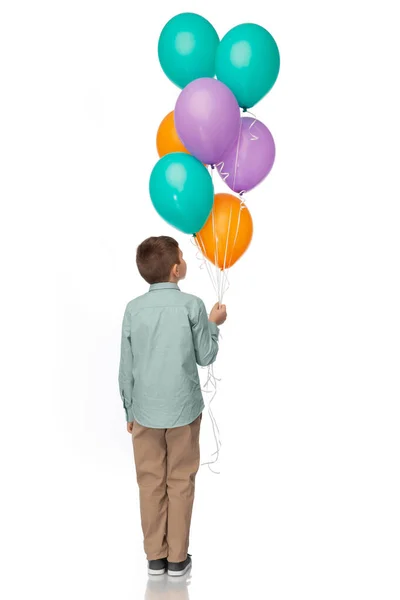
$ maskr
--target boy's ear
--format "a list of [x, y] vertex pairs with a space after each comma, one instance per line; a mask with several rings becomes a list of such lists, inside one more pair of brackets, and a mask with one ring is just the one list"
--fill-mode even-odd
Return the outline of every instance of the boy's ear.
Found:
[[175, 264], [172, 269], [171, 274], [175, 277], [179, 277], [179, 265], [177, 264]]

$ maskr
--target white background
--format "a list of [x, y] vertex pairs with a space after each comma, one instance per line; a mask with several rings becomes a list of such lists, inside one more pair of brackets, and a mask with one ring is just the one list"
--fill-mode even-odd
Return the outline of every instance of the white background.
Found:
[[[97, 600], [187, 599], [252, 598], [278, 599], [398, 599], [400, 593], [399, 384], [400, 282], [398, 27], [393, 2], [286, 0], [252, 3], [204, 0], [137, 3], [123, 0], [3, 1], [0, 14], [1, 278], [1, 495], [2, 597], [8, 600], [27, 598]], [[173, 107], [179, 91], [163, 74], [157, 60], [157, 38], [166, 20], [185, 9], [199, 12], [212, 22], [221, 36], [233, 26], [245, 21], [259, 22], [275, 36], [281, 51], [281, 73], [272, 92], [253, 109], [272, 131], [277, 145], [277, 160], [270, 177], [247, 198], [255, 225], [253, 245], [231, 273], [231, 286], [226, 296], [229, 312], [216, 369], [222, 379], [214, 406], [223, 441], [220, 477], [204, 468], [199, 475], [191, 547], [195, 562], [190, 587], [148, 589], [131, 446], [117, 389], [120, 325], [126, 302], [146, 289], [134, 267], [135, 246], [148, 235], [176, 234], [190, 267], [183, 289], [203, 297], [209, 306], [214, 300], [211, 286], [187, 237], [172, 230], [155, 213], [148, 195], [148, 176], [156, 160], [155, 135], [160, 121]], [[202, 441], [205, 460], [214, 449], [207, 417]]]

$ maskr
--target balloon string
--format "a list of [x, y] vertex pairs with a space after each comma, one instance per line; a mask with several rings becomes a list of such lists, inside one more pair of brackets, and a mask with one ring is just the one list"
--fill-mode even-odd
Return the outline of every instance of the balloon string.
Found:
[[230, 175], [230, 173], [224, 171], [225, 167], [225, 165], [224, 161], [222, 161], [217, 164], [216, 163], [216, 167], [219, 171], [220, 175], [224, 182], [226, 182], [226, 180]]
[[256, 115], [252, 112], [248, 110], [246, 110], [246, 113], [250, 115], [254, 118], [256, 119]]
[[[200, 260], [202, 260], [202, 264], [200, 268], [205, 265], [210, 279], [212, 283], [218, 299], [219, 304], [222, 302], [223, 288], [225, 277], [221, 277], [221, 270], [218, 266], [218, 247], [219, 239], [216, 232], [215, 221], [215, 208], [213, 203], [212, 214], [212, 231], [214, 243], [214, 255], [215, 277], [207, 258], [206, 249], [201, 234], [197, 234], [195, 238], [192, 238], [192, 243], [196, 244], [203, 256]], [[215, 474], [220, 474], [219, 471], [213, 470], [212, 466], [218, 462], [220, 453], [221, 443], [219, 428], [213, 413], [211, 406], [217, 392], [217, 381], [220, 381], [215, 377], [214, 370], [214, 364], [208, 366], [207, 379], [202, 389], [204, 393], [212, 395], [208, 403], [208, 412], [212, 427], [216, 447], [216, 451], [211, 455], [212, 459], [201, 464], [207, 465], [210, 471]], [[210, 174], [213, 181], [214, 169], [212, 165]]]
[[[202, 238], [200, 234], [197, 234], [196, 237], [191, 237], [191, 243], [197, 247], [196, 259], [202, 262], [201, 263], [198, 268], [202, 269], [206, 267], [207, 272], [214, 289], [214, 290], [217, 295], [217, 284], [212, 269], [211, 269], [209, 261], [205, 259], [205, 255], [206, 255], [204, 243]], [[202, 247], [201, 249], [200, 244]]]
[[[212, 426], [215, 443], [216, 447], [216, 451], [211, 455], [213, 459], [202, 463], [203, 466], [207, 465], [210, 471], [214, 474], [220, 475], [220, 471], [216, 471], [211, 467], [219, 462], [220, 452], [222, 444], [218, 425], [213, 413], [211, 405], [217, 394], [217, 381], [221, 380], [216, 378], [214, 372], [214, 364], [208, 366], [208, 373], [206, 382], [203, 389], [204, 392], [212, 394], [208, 404], [208, 412]], [[213, 204], [212, 215], [212, 220], [214, 244], [214, 264], [216, 268], [217, 283], [218, 289], [218, 302], [222, 304], [223, 297], [226, 290], [227, 274], [225, 267], [232, 216], [232, 206], [230, 213], [225, 249], [223, 269], [220, 269], [218, 265], [218, 244], [219, 240], [215, 228], [215, 213]], [[209, 390], [210, 385], [212, 389]]]
[[250, 136], [250, 141], [256, 141], [260, 138], [252, 132], [251, 131], [252, 127], [253, 128], [257, 121], [257, 118], [255, 114], [250, 111], [247, 110], [246, 112], [254, 118], [253, 122], [250, 124], [249, 129]]
[[228, 225], [228, 229], [226, 239], [225, 250], [223, 268], [223, 272], [225, 272], [226, 268], [226, 261], [228, 249], [228, 245], [230, 232], [232, 217], [232, 206], [231, 204], [230, 211]]
[[[232, 206], [230, 211], [224, 256], [223, 268], [219, 270], [217, 259], [217, 252], [218, 240], [216, 235], [214, 205], [212, 211], [212, 217], [214, 244], [214, 264], [216, 267], [216, 280], [213, 276], [212, 270], [207, 259], [204, 242], [199, 234], [192, 239], [192, 243], [197, 246], [198, 250], [202, 255], [197, 258], [202, 261], [201, 268], [205, 265], [211, 281], [217, 294], [219, 303], [221, 303], [226, 292], [230, 285], [228, 275], [229, 267], [226, 269], [227, 261], [229, 237], [232, 220]], [[203, 466], [207, 465], [210, 471], [214, 474], [220, 474], [220, 472], [213, 470], [212, 466], [217, 464], [219, 460], [221, 447], [222, 445], [219, 428], [213, 413], [211, 405], [217, 394], [217, 382], [222, 380], [216, 377], [214, 371], [214, 364], [208, 366], [207, 378], [202, 390], [205, 394], [212, 394], [208, 404], [208, 412], [211, 423], [216, 447], [216, 451], [211, 454], [212, 459], [201, 464]], [[241, 213], [245, 205], [245, 201], [243, 197], [244, 191], [239, 195], [240, 201], [240, 205], [234, 241], [230, 253], [229, 264], [236, 246], [241, 218]], [[213, 176], [213, 169], [210, 174]]]
[[[217, 379], [214, 373], [214, 364], [207, 366], [208, 371], [206, 381], [202, 389], [203, 392], [207, 394], [212, 394], [211, 398], [208, 403], [208, 412], [212, 427], [216, 447], [216, 451], [211, 454], [212, 460], [202, 463], [202, 465], [207, 465], [210, 471], [215, 474], [220, 474], [220, 472], [212, 470], [212, 465], [215, 465], [219, 461], [220, 449], [222, 445], [220, 437], [220, 431], [212, 410], [211, 405], [217, 393], [217, 382], [221, 379]], [[218, 293], [214, 276], [206, 256], [204, 244], [201, 235], [197, 234], [196, 237], [191, 237], [191, 243], [197, 247], [196, 258], [201, 261], [199, 268], [202, 269], [205, 265], [210, 279], [217, 294]]]
[[[219, 295], [218, 284], [215, 279], [213, 272], [211, 268], [211, 262], [205, 257], [207, 256], [204, 241], [199, 233], [191, 238], [191, 243], [196, 246], [197, 250], [196, 255], [196, 259], [202, 263], [199, 266], [200, 269], [206, 268], [209, 278], [213, 286], [215, 292], [217, 296]], [[229, 288], [229, 282], [227, 274], [227, 270], [222, 273], [220, 269], [221, 274], [224, 285], [228, 284], [224, 289], [223, 294]], [[221, 340], [222, 338], [222, 334], [220, 334]]]
[[237, 143], [236, 153], [234, 169], [234, 174], [233, 189], [235, 189], [237, 172], [238, 165], [239, 151], [241, 139], [242, 127], [242, 119], [240, 119], [240, 126], [238, 138]]
[[[216, 272], [217, 290], [217, 298], [220, 305], [222, 302], [221, 276], [221, 271], [218, 265], [219, 251], [219, 238], [216, 231], [215, 222], [215, 201], [212, 208], [212, 231], [214, 242], [214, 264]], [[211, 174], [212, 182], [214, 179], [214, 167], [212, 164], [211, 169]]]
[[229, 264], [230, 264], [235, 247], [237, 242], [240, 225], [242, 212], [245, 207], [245, 200], [243, 195], [244, 193], [243, 191], [239, 196], [240, 202], [239, 213], [237, 223], [236, 231], [234, 241], [232, 247], [231, 253], [229, 259]]
[[227, 261], [228, 253], [228, 246], [230, 237], [230, 233], [232, 217], [232, 206], [228, 223], [228, 232], [226, 238], [226, 242], [224, 256], [224, 262], [221, 271], [220, 303], [222, 303], [225, 294], [230, 286], [229, 275], [229, 271], [230, 267], [226, 265], [228, 264], [229, 266], [236, 246], [240, 227], [242, 210], [245, 208], [245, 200], [242, 191], [239, 196], [240, 202], [239, 212], [237, 222], [235, 235], [234, 240], [229, 254], [229, 258]]
[[[214, 465], [219, 461], [220, 451], [222, 444], [220, 436], [220, 432], [215, 418], [212, 411], [211, 405], [217, 393], [217, 382], [222, 380], [216, 378], [214, 372], [214, 364], [207, 366], [208, 372], [207, 379], [202, 389], [205, 393], [212, 394], [208, 404], [208, 413], [211, 421], [216, 447], [216, 451], [211, 456], [216, 458], [202, 463], [202, 466], [207, 465], [210, 471], [215, 474], [219, 475], [221, 472], [212, 470], [212, 465]], [[209, 387], [213, 388], [210, 391]]]
[[[232, 219], [232, 206], [231, 208], [228, 223], [228, 231], [226, 237], [226, 242], [224, 252], [223, 268], [218, 267], [219, 239], [217, 235], [215, 223], [215, 208], [213, 204], [211, 216], [212, 222], [212, 233], [214, 241], [214, 262], [208, 260], [204, 242], [200, 233], [199, 233], [192, 239], [192, 243], [197, 246], [198, 250], [197, 257], [202, 263], [200, 269], [205, 265], [209, 276], [217, 296], [218, 302], [222, 303], [225, 294], [229, 288], [230, 284], [228, 272], [230, 267], [227, 268], [227, 263], [230, 264], [237, 242], [240, 227], [241, 217], [241, 213], [245, 206], [245, 199], [244, 197], [245, 191], [241, 191], [239, 195], [240, 204], [234, 240], [230, 252], [228, 261], [228, 249]], [[212, 262], [215, 269], [215, 277], [213, 271], [210, 262]], [[213, 178], [213, 167], [210, 174]]]

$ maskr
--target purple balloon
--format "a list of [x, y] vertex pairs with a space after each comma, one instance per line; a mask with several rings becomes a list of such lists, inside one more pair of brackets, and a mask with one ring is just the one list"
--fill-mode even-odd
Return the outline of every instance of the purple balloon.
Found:
[[219, 173], [230, 188], [237, 193], [249, 191], [259, 184], [270, 172], [274, 163], [275, 157], [275, 144], [272, 135], [267, 127], [261, 122], [253, 118], [246, 117], [242, 117], [239, 137], [235, 145], [222, 157], [220, 162], [216, 166]]
[[177, 132], [182, 142], [189, 152], [202, 162], [213, 165], [221, 160], [222, 156], [234, 145], [239, 135], [240, 121], [240, 109], [236, 98], [227, 86], [218, 80], [210, 78], [200, 78], [188, 84], [181, 93], [176, 104], [174, 118]]

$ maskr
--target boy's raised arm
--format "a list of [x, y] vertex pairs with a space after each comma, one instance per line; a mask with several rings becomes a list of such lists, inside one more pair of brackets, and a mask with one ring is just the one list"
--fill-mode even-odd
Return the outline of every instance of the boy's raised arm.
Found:
[[196, 308], [196, 312], [193, 318], [192, 325], [192, 331], [196, 360], [197, 364], [201, 366], [208, 366], [214, 362], [218, 353], [218, 342], [219, 330], [217, 324], [221, 324], [225, 321], [226, 315], [226, 308], [218, 304], [214, 306], [209, 319], [207, 313], [204, 303], [199, 299]]

